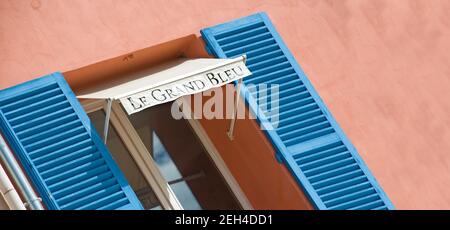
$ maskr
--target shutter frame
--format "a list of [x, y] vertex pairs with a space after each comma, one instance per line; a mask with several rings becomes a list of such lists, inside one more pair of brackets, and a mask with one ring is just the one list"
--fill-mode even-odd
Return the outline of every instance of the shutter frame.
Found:
[[73, 110], [75, 114], [97, 149], [109, 170], [115, 179], [129, 202], [128, 204], [120, 207], [122, 209], [142, 209], [142, 206], [127, 181], [98, 135], [94, 127], [91, 123], [87, 115], [61, 73], [57, 72], [52, 74], [20, 84], [4, 90], [0, 91], [0, 127], [10, 146], [21, 163], [26, 172], [48, 209], [61, 209], [61, 208], [44, 181], [36, 166], [27, 155], [27, 151], [14, 131], [10, 123], [3, 112], [2, 107], [6, 101], [12, 98], [26, 94], [30, 94], [34, 90], [54, 84], [57, 84], [60, 89]]
[[[393, 205], [364, 162], [359, 155], [356, 149], [344, 133], [324, 103], [287, 47], [273, 25], [266, 13], [261, 12], [255, 14], [201, 30], [201, 34], [206, 44], [208, 53], [219, 58], [231, 58], [232, 56], [228, 57], [225, 53], [215, 37], [218, 34], [239, 30], [254, 23], [258, 23], [262, 22], [272, 36], [278, 46], [311, 96], [327, 119], [334, 131], [364, 174], [380, 198], [384, 203], [387, 209], [394, 209]], [[271, 129], [265, 124], [270, 124], [267, 119], [262, 110], [258, 105], [254, 103], [247, 103], [252, 113], [257, 114], [257, 120], [265, 129], [264, 131], [273, 145], [285, 164], [316, 209], [328, 209], [304, 173], [297, 164], [294, 159], [293, 154], [284, 143], [275, 129]], [[244, 84], [241, 89], [242, 96], [248, 102], [252, 96], [249, 92], [247, 87]]]

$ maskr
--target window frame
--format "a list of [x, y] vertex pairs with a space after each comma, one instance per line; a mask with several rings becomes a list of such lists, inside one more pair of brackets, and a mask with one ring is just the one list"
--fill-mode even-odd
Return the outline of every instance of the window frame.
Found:
[[[119, 101], [113, 101], [111, 111], [110, 122], [113, 126], [127, 148], [139, 169], [143, 174], [145, 178], [152, 188], [160, 202], [163, 209], [172, 210], [184, 210], [167, 181], [163, 177], [159, 169], [148, 150], [140, 138], [136, 130], [129, 120], [128, 116], [123, 109]], [[237, 203], [245, 210], [254, 210], [247, 197], [230, 171], [209, 137], [197, 119], [186, 119], [195, 134], [200, 141], [208, 155], [221, 174], [230, 190], [236, 199]], [[107, 108], [106, 100], [98, 99], [94, 100], [82, 100], [81, 103], [87, 114], [102, 109], [106, 112]], [[187, 103], [184, 97], [172, 103], [178, 103], [179, 107], [183, 103]], [[193, 112], [188, 109], [188, 111], [182, 111], [186, 117], [192, 117]]]
[[[110, 123], [115, 129], [121, 139], [131, 155], [136, 164], [155, 193], [163, 209], [168, 210], [183, 210], [182, 206], [167, 182], [165, 181], [156, 164], [142, 141], [126, 115], [120, 106], [117, 102], [113, 102], [111, 112]], [[97, 111], [102, 110], [106, 112], [107, 103], [103, 100], [85, 100], [81, 102], [87, 114]]]

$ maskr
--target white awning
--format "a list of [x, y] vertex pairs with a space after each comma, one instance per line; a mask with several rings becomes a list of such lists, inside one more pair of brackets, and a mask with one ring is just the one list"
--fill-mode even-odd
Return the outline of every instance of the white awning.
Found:
[[206, 58], [192, 59], [180, 58], [170, 62], [159, 65], [135, 76], [133, 76], [113, 82], [107, 82], [85, 90], [80, 92], [76, 97], [80, 98], [99, 99], [120, 100], [128, 114], [132, 114], [152, 106], [172, 101], [182, 96], [201, 92], [215, 87], [219, 87], [223, 85], [250, 75], [251, 73], [245, 65], [245, 56], [232, 59], [222, 59]]

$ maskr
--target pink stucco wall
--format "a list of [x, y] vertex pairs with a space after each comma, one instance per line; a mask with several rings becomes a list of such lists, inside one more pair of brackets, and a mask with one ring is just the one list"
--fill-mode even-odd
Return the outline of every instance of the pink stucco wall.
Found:
[[273, 1], [161, 0], [92, 0], [1, 0], [0, 5], [0, 89], [55, 71], [67, 71], [169, 40], [198, 32], [202, 28], [260, 11], [266, 11], [289, 47], [336, 118], [397, 208], [402, 209], [450, 209], [450, 21], [448, 17], [450, 10], [450, 1], [442, 0], [427, 1], [391, 0], [318, 1], [314, 0]]

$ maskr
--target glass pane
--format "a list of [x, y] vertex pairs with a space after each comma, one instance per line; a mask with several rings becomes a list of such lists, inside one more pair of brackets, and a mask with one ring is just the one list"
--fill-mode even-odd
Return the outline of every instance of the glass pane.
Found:
[[[142, 204], [145, 209], [161, 209], [160, 203], [157, 198], [151, 187], [136, 164], [134, 160], [130, 154], [128, 150], [114, 128], [110, 122], [107, 144], [107, 146], [115, 161], [118, 165], [130, 185], [138, 197]], [[105, 114], [103, 110], [99, 110], [88, 114], [94, 126], [100, 135], [103, 134], [105, 118]]]
[[[152, 137], [153, 141], [152, 146], [154, 159], [158, 166], [163, 176], [169, 184], [176, 195], [178, 199], [184, 208], [190, 210], [201, 210], [200, 205], [185, 181], [184, 182], [181, 174], [157, 135], [154, 131]], [[170, 183], [173, 181], [178, 181], [180, 182]]]
[[176, 120], [171, 117], [171, 103], [167, 103], [149, 108], [129, 116], [131, 122], [137, 131], [140, 137], [155, 161], [164, 177], [171, 187], [184, 209], [239, 209], [239, 205], [230, 191], [222, 176], [212, 161], [188, 123], [184, 120]]
[[151, 153], [153, 154], [153, 158], [159, 167], [160, 170], [163, 175], [164, 178], [168, 181], [176, 180], [177, 179], [182, 178], [182, 176], [178, 169], [165, 148], [162, 144], [159, 138], [155, 132], [153, 132], [152, 135], [152, 146], [151, 144], [152, 149]]

